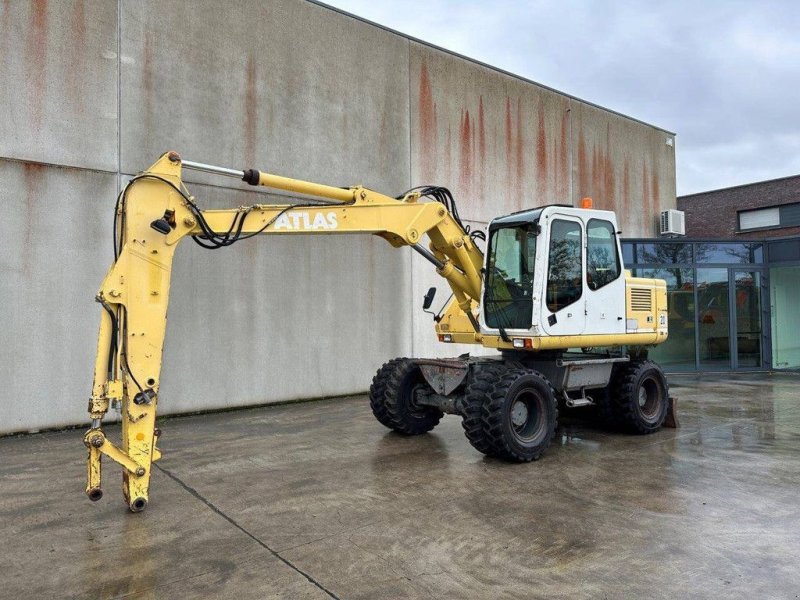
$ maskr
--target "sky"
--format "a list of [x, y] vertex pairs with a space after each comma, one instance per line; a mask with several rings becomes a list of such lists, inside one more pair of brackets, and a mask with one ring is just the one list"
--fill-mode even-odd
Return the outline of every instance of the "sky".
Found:
[[800, 1], [728, 1], [532, 0], [324, 0], [328, 4], [419, 39], [519, 75], [577, 97], [677, 133], [676, 144], [677, 193], [681, 195], [800, 174]]

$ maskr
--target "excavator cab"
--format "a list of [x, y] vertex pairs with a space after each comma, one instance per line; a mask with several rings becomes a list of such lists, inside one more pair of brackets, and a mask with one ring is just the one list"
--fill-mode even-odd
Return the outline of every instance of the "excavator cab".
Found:
[[625, 280], [614, 212], [555, 205], [524, 211], [495, 219], [489, 225], [484, 272], [484, 284], [481, 317], [481, 333], [489, 335], [547, 336], [612, 335], [625, 334]]

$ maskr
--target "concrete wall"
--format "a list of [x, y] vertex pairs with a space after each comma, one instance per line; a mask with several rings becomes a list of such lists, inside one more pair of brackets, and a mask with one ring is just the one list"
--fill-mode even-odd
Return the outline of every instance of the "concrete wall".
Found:
[[[114, 197], [127, 177], [151, 164], [164, 150], [175, 149], [192, 160], [265, 170], [340, 185], [359, 183], [393, 194], [420, 183], [447, 185], [456, 193], [462, 216], [479, 228], [497, 214], [550, 202], [570, 202], [591, 194], [600, 205], [620, 208], [626, 236], [650, 236], [657, 209], [674, 207], [674, 158], [671, 134], [433, 48], [321, 6], [299, 0], [229, 2], [222, 11], [212, 0], [188, 3], [91, 0], [20, 2], [0, 4], [0, 145], [0, 201], [6, 212], [0, 222], [0, 325], [5, 343], [0, 346], [0, 433], [79, 423], [85, 419], [99, 310], [92, 298], [111, 259], [111, 222]], [[176, 255], [160, 404], [162, 414], [364, 391], [381, 362], [397, 355], [453, 354], [469, 349], [436, 344], [429, 318], [417, 308], [424, 288], [439, 283], [441, 303], [447, 295], [434, 273], [407, 250], [394, 250], [378, 238], [303, 237], [254, 240], [213, 253], [185, 243]], [[202, 206], [217, 207], [269, 201], [270, 195], [189, 172], [186, 178]]]

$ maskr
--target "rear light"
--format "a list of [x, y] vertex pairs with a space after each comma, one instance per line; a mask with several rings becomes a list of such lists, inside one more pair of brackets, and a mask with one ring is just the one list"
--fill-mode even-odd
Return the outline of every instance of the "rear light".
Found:
[[512, 342], [514, 348], [523, 349], [532, 349], [532, 340], [529, 338], [513, 338]]
[[440, 342], [445, 342], [450, 343], [454, 340], [452, 340], [452, 335], [450, 334], [440, 334], [439, 333], [438, 338]]

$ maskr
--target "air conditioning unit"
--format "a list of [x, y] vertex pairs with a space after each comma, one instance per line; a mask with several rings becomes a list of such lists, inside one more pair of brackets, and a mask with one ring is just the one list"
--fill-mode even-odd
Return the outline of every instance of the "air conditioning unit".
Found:
[[660, 234], [670, 236], [681, 236], [685, 235], [685, 212], [678, 210], [671, 209], [661, 212], [660, 219]]

